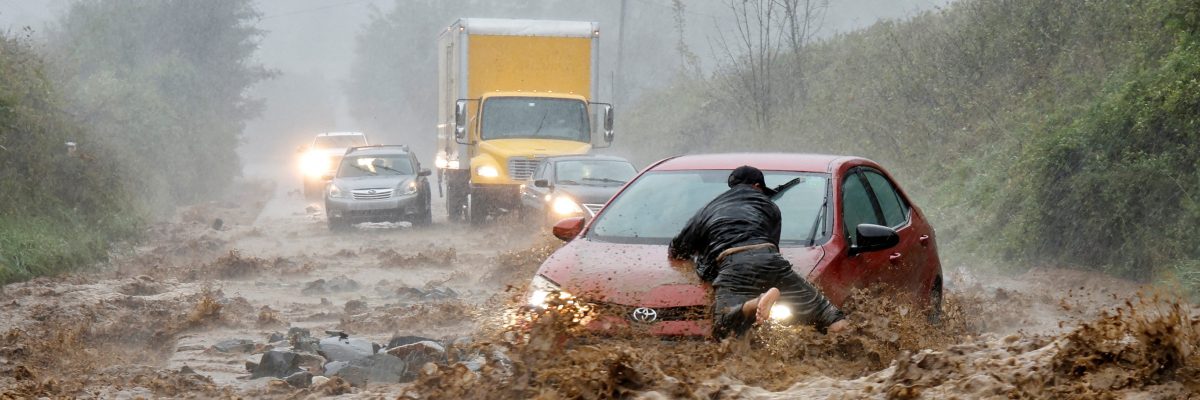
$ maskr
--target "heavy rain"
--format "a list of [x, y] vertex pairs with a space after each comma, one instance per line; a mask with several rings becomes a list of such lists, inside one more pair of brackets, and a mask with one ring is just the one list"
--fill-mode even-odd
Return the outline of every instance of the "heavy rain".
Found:
[[[588, 2], [561, 0], [0, 0], [0, 399], [53, 398], [538, 398], [971, 399], [975, 398], [1172, 399], [1200, 397], [1200, 179], [1200, 6], [1195, 0], [631, 0]], [[827, 306], [820, 318], [767, 269], [766, 254]], [[764, 284], [734, 286], [736, 268], [750, 268]], [[737, 192], [739, 204], [725, 210], [711, 200]], [[753, 292], [728, 312], [729, 290]], [[762, 169], [758, 176], [730, 173], [743, 164]], [[729, 315], [749, 319], [728, 332]]]

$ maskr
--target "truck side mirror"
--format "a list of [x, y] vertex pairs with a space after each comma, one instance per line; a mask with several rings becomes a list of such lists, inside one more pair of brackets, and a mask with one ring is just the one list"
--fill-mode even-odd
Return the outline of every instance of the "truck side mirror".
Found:
[[605, 105], [603, 110], [604, 132], [604, 140], [610, 143], [613, 141], [614, 137], [613, 127], [614, 123], [614, 113], [612, 105]]
[[455, 107], [455, 137], [457, 141], [463, 141], [466, 135], [467, 121], [467, 100], [456, 100]]

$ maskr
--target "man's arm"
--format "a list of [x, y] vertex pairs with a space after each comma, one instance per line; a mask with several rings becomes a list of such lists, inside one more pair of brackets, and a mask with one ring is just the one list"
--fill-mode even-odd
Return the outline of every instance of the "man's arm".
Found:
[[690, 219], [684, 227], [671, 241], [668, 248], [668, 256], [675, 259], [687, 259], [694, 255], [702, 246], [703, 223], [705, 213], [703, 208]]

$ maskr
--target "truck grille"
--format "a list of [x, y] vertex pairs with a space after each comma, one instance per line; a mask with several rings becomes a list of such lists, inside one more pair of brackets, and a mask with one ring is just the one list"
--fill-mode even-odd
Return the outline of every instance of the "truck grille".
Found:
[[603, 208], [604, 204], [583, 204], [583, 207], [586, 209], [590, 216], [594, 216]]
[[530, 178], [538, 165], [542, 160], [542, 158], [518, 158], [514, 157], [509, 159], [508, 164], [508, 172], [512, 180], [526, 180]]
[[393, 190], [391, 189], [381, 189], [360, 189], [351, 191], [352, 197], [357, 200], [370, 200], [385, 199], [391, 197]]

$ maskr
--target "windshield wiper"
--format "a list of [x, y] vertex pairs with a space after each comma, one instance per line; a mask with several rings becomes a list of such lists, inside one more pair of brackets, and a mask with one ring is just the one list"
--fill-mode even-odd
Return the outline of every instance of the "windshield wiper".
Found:
[[374, 167], [378, 168], [383, 169], [395, 172], [400, 175], [407, 175], [407, 173], [385, 166], [379, 165]]
[[619, 180], [608, 178], [597, 178], [585, 177], [581, 180], [588, 181], [595, 181], [609, 183], [613, 183], [624, 184], [628, 182], [626, 181]]
[[791, 180], [783, 184], [778, 186], [773, 189], [776, 193], [770, 197], [773, 200], [777, 199], [783, 195], [783, 193], [799, 184], [799, 183], [803, 182], [803, 178], [798, 177]]
[[560, 181], [556, 182], [557, 184], [562, 185], [578, 185], [579, 183], [573, 180], [558, 180]]
[[372, 175], [377, 175], [377, 173], [369, 169], [359, 165], [353, 164], [350, 165], [355, 168], [368, 173]]
[[[810, 236], [809, 247], [813, 246], [817, 237], [817, 228], [824, 226], [821, 223], [824, 218], [824, 215], [827, 209], [828, 199], [828, 195], [823, 202], [813, 223], [812, 228], [810, 232]], [[824, 234], [824, 230], [822, 230], [822, 237]]]
[[543, 114], [541, 118], [537, 127], [532, 135], [533, 137], [537, 137], [541, 130], [550, 110], [548, 108]]

